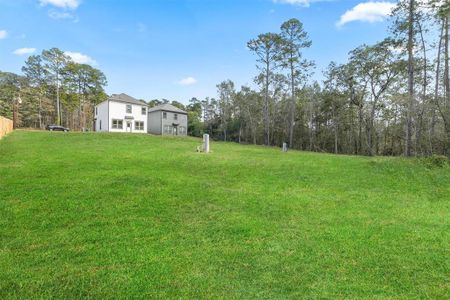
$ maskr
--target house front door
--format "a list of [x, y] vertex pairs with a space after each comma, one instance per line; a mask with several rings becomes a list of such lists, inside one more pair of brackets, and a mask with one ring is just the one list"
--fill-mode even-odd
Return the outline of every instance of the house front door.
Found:
[[174, 126], [173, 129], [173, 135], [176, 136], [178, 135], [178, 126]]
[[126, 132], [130, 132], [131, 134], [132, 130], [132, 123], [131, 121], [127, 121], [126, 124]]

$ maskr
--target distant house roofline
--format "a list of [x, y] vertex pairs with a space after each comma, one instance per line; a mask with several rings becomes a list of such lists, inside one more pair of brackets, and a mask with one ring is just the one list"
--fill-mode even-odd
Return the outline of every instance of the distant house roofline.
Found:
[[157, 106], [149, 108], [148, 111], [149, 113], [159, 111], [171, 112], [175, 113], [186, 114], [187, 116], [187, 112], [176, 107], [170, 104], [162, 104]]
[[112, 101], [126, 103], [144, 106], [148, 106], [147, 103], [144, 102], [134, 98], [126, 94], [122, 93], [120, 94], [113, 94], [106, 100], [108, 101]]

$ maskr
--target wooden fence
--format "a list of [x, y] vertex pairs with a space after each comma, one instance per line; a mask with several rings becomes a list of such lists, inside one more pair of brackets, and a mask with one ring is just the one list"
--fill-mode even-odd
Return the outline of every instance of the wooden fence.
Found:
[[0, 116], [0, 139], [7, 134], [13, 131], [13, 121], [11, 120]]

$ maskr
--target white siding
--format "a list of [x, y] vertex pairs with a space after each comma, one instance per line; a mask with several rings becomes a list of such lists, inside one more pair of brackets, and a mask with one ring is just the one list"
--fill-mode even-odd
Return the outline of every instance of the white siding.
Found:
[[[131, 122], [131, 133], [146, 133], [147, 123], [147, 107], [143, 105], [139, 105], [119, 102], [113, 101], [109, 101], [109, 131], [114, 132], [127, 132], [127, 121]], [[113, 120], [123, 120], [123, 129], [118, 129], [113, 128]], [[136, 130], [135, 122], [137, 121], [144, 122], [143, 130]], [[131, 105], [132, 109], [132, 113], [127, 113], [127, 105]], [[144, 106], [146, 109], [146, 113], [142, 115], [142, 109]]]
[[95, 126], [95, 130], [101, 132], [108, 131], [109, 127], [108, 120], [108, 101], [104, 101], [96, 106], [95, 109], [95, 120], [96, 118]]

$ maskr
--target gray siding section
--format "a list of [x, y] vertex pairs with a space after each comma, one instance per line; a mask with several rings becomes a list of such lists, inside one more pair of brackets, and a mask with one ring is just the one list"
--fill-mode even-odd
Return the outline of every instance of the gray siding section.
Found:
[[[186, 136], [187, 134], [187, 115], [185, 114], [170, 112], [167, 111], [166, 114], [167, 114], [167, 118], [166, 119], [162, 119], [162, 134], [165, 135], [174, 135], [173, 126], [173, 124], [177, 124], [178, 130], [177, 135], [182, 136]], [[177, 115], [177, 119], [176, 121], [174, 117], [175, 113]], [[162, 116], [163, 112], [158, 112], [160, 113], [160, 117], [162, 118]]]
[[153, 134], [161, 135], [162, 134], [161, 127], [161, 120], [162, 112], [160, 111], [156, 111], [152, 112], [149, 112], [148, 115], [148, 125], [147, 132]]

